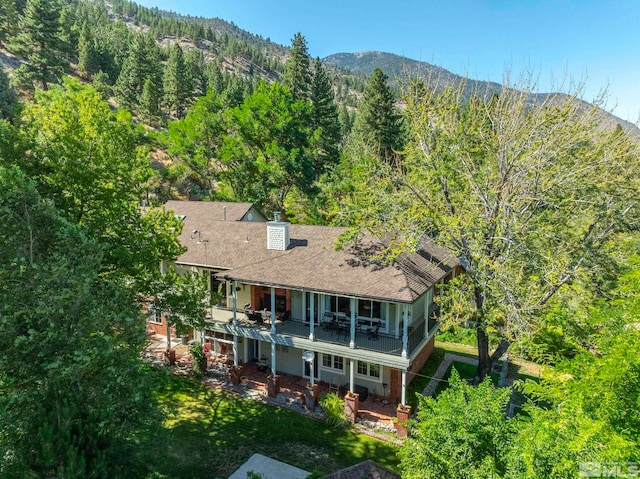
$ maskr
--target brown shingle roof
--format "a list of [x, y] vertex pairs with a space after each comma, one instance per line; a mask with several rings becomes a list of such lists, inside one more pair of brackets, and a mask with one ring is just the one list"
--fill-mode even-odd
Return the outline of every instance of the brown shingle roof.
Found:
[[384, 467], [371, 460], [366, 461], [344, 469], [335, 472], [322, 477], [322, 479], [401, 479], [401, 475]]
[[[361, 243], [336, 251], [334, 245], [345, 228], [303, 225], [290, 225], [291, 244], [286, 251], [267, 250], [266, 245], [266, 224], [235, 221], [215, 221], [207, 215], [194, 213], [192, 203], [185, 208], [181, 208], [180, 202], [173, 202], [172, 208], [176, 214], [186, 215], [180, 241], [188, 250], [178, 258], [177, 263], [229, 270], [219, 275], [230, 279], [247, 283], [271, 285], [292, 289], [300, 289], [399, 302], [411, 303], [458, 264], [457, 259], [429, 240], [423, 241], [422, 248], [416, 253], [402, 256], [392, 265], [368, 259], [363, 251], [381, 247], [379, 240], [371, 240], [367, 246]], [[199, 235], [192, 234], [192, 230], [199, 230]]]
[[190, 216], [197, 221], [204, 220], [213, 220], [220, 221], [224, 220], [224, 211], [226, 207], [226, 221], [241, 221], [246, 219], [246, 215], [252, 210], [259, 215], [262, 220], [266, 220], [263, 214], [256, 209], [252, 203], [226, 202], [192, 201], [186, 201], [168, 200], [164, 206], [165, 210], [173, 210], [176, 214]]

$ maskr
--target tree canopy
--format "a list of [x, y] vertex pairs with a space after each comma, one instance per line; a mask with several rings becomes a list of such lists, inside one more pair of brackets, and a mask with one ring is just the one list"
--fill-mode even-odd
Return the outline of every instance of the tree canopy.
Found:
[[[477, 377], [487, 375], [493, 361], [502, 355], [516, 338], [530, 330], [539, 312], [558, 291], [575, 280], [589, 281], [615, 260], [607, 241], [618, 232], [638, 230], [638, 211], [635, 198], [639, 185], [637, 146], [621, 131], [604, 129], [597, 107], [587, 107], [575, 98], [551, 96], [541, 104], [531, 104], [524, 84], [519, 90], [506, 84], [500, 95], [463, 100], [462, 90], [441, 89], [412, 83], [405, 96], [408, 137], [401, 170], [379, 162], [361, 175], [350, 196], [345, 196], [342, 208], [358, 212], [351, 220], [358, 226], [381, 234], [392, 233], [398, 240], [389, 247], [396, 252], [413, 248], [419, 236], [427, 233], [461, 259], [467, 271], [438, 296], [446, 323], [470, 321], [476, 325], [480, 363]], [[489, 357], [489, 332], [501, 338], [499, 348]]]
[[141, 470], [135, 459], [135, 434], [158, 420], [147, 374], [142, 374], [139, 353], [144, 341], [144, 323], [132, 292], [121, 281], [103, 276], [104, 247], [84, 234], [82, 229], [62, 217], [52, 205], [38, 194], [35, 182], [29, 180], [15, 167], [0, 167], [0, 209], [3, 220], [0, 225], [0, 315], [0, 413], [0, 477], [140, 477]]
[[36, 95], [36, 102], [25, 107], [22, 132], [27, 139], [29, 150], [20, 164], [26, 173], [36, 180], [41, 194], [52, 202], [67, 219], [82, 226], [92, 237], [109, 246], [105, 252], [107, 261], [114, 272], [141, 279], [159, 264], [160, 259], [176, 257], [181, 250], [175, 238], [181, 224], [171, 216], [153, 212], [141, 216], [139, 206], [146, 184], [151, 174], [146, 150], [140, 146], [140, 133], [126, 111], [113, 112], [105, 101], [90, 86], [82, 86], [76, 81], [67, 81], [62, 85]]

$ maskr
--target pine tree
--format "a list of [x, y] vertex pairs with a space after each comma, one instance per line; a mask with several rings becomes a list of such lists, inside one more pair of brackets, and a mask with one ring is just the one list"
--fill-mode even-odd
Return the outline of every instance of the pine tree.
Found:
[[85, 78], [90, 78], [100, 70], [99, 65], [100, 61], [97, 54], [93, 37], [86, 22], [85, 22], [82, 27], [78, 43], [78, 68]]
[[206, 94], [208, 85], [205, 73], [205, 61], [203, 51], [199, 49], [190, 49], [185, 55], [185, 82], [186, 86], [185, 90], [186, 94], [186, 104], [188, 105], [192, 104], [195, 99]]
[[17, 8], [14, 0], [2, 0], [0, 3], [0, 47], [15, 33], [19, 17]]
[[49, 83], [57, 83], [67, 67], [67, 62], [63, 59], [66, 48], [60, 36], [60, 21], [61, 5], [58, 0], [27, 0], [24, 13], [19, 22], [19, 32], [12, 40], [10, 48], [16, 55], [26, 60], [16, 71], [16, 81], [18, 86], [32, 92], [37, 84], [47, 91]]
[[373, 148], [379, 157], [386, 161], [391, 162], [402, 145], [402, 118], [394, 106], [394, 97], [387, 83], [388, 78], [380, 69], [376, 67], [365, 88], [364, 93], [355, 122], [353, 134], [358, 139]]
[[353, 121], [354, 123], [353, 117], [349, 112], [346, 106], [342, 104], [339, 110], [339, 119], [342, 133], [342, 137], [345, 138], [349, 135], [353, 127]]
[[169, 114], [173, 114], [177, 117], [181, 116], [184, 110], [187, 93], [185, 90], [186, 85], [185, 78], [185, 63], [182, 49], [178, 43], [174, 43], [171, 48], [169, 57], [164, 71], [163, 84], [164, 92], [163, 103]]
[[159, 121], [161, 114], [159, 106], [160, 95], [156, 88], [152, 79], [149, 76], [145, 81], [140, 99], [140, 109], [143, 119], [152, 124], [156, 123]]
[[316, 171], [321, 171], [329, 165], [337, 163], [339, 159], [339, 149], [341, 141], [341, 129], [338, 114], [337, 106], [334, 101], [334, 93], [328, 77], [320, 59], [318, 57], [315, 61], [310, 94], [310, 100], [312, 107], [312, 131], [318, 131], [319, 134], [316, 146], [318, 152], [316, 158]]
[[95, 90], [106, 100], [110, 98], [113, 94], [113, 90], [110, 79], [108, 74], [100, 70], [94, 76], [92, 84]]
[[162, 80], [161, 65], [158, 50], [154, 40], [150, 37], [146, 35], [140, 34], [134, 38], [126, 58], [123, 63], [121, 72], [116, 83], [116, 96], [121, 105], [132, 110], [136, 110], [138, 106], [146, 80], [150, 79], [159, 95], [162, 90]]
[[220, 94], [224, 91], [226, 85], [224, 77], [221, 71], [220, 65], [217, 61], [213, 61], [206, 65], [205, 71], [205, 75], [207, 79], [207, 84], [215, 93]]
[[0, 67], [0, 120], [4, 119], [9, 120], [13, 119], [19, 107], [19, 99], [17, 93], [10, 83], [9, 78], [1, 64]]
[[285, 71], [282, 77], [282, 81], [292, 92], [294, 100], [304, 99], [308, 101], [310, 93], [312, 80], [312, 76], [310, 66], [311, 61], [305, 38], [300, 33], [296, 33], [292, 41], [292, 45], [288, 59], [285, 65]]

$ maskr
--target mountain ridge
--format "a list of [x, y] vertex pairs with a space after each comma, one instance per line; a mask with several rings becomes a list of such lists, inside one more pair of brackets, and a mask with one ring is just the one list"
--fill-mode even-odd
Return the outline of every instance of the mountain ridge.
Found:
[[[442, 85], [455, 86], [463, 85], [465, 96], [468, 98], [481, 92], [485, 95], [498, 94], [502, 88], [502, 84], [491, 81], [478, 80], [456, 74], [442, 67], [396, 54], [372, 50], [352, 53], [344, 52], [336, 53], [326, 56], [322, 59], [323, 63], [358, 75], [369, 76], [376, 68], [380, 68], [389, 78], [390, 85], [397, 89], [401, 80], [410, 77], [417, 77], [425, 80], [429, 78], [437, 78]], [[637, 125], [623, 119], [604, 109], [600, 108], [607, 123], [611, 124], [618, 123], [622, 128], [640, 138], [640, 130]], [[565, 92], [537, 92], [531, 94], [532, 102], [540, 103], [553, 94], [563, 98], [569, 97]], [[583, 99], [579, 99], [585, 106], [591, 103]]]

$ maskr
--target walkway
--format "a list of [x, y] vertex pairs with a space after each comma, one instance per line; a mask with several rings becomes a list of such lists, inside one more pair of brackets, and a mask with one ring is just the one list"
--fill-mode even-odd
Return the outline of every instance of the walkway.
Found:
[[443, 380], [443, 378], [446, 374], [452, 362], [461, 362], [477, 366], [479, 360], [463, 356], [446, 352], [442, 362], [434, 374], [434, 376], [424, 389], [422, 393], [425, 396], [432, 396], [435, 392], [438, 386]]

